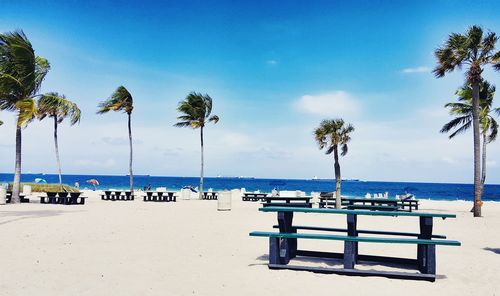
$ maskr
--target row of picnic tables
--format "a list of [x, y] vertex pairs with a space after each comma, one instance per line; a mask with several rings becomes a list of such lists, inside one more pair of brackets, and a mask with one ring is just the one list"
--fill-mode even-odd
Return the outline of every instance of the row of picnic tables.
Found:
[[[345, 209], [383, 210], [390, 211], [396, 211], [400, 210], [412, 212], [414, 210], [418, 210], [419, 204], [419, 200], [404, 200], [381, 198], [368, 199], [364, 198], [348, 198], [344, 197], [341, 199], [342, 205]], [[271, 196], [265, 193], [244, 193], [242, 197], [242, 201], [261, 201], [264, 207], [275, 206], [303, 207], [308, 208], [312, 207], [311, 196], [297, 197], [293, 197]], [[321, 197], [319, 203], [319, 207], [323, 208], [329, 205], [335, 205], [335, 200], [330, 198]]]

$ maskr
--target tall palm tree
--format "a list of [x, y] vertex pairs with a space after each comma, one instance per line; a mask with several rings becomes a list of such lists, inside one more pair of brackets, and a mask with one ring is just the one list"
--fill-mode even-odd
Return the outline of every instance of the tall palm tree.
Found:
[[[493, 115], [495, 114], [500, 115], [500, 108], [492, 108], [494, 93], [495, 95], [495, 86], [489, 84], [487, 81], [483, 80], [480, 84], [479, 103], [479, 113], [480, 132], [482, 137], [481, 184], [484, 185], [486, 178], [486, 149], [488, 144], [496, 140], [498, 129], [498, 124]], [[459, 102], [445, 104], [445, 107], [450, 109], [450, 115], [458, 116], [445, 124], [441, 130], [442, 133], [447, 133], [454, 130], [449, 136], [450, 139], [468, 130], [472, 124], [472, 96], [473, 90], [470, 84], [467, 84], [457, 90], [456, 94]]]
[[173, 126], [180, 127], [190, 127], [194, 129], [200, 128], [201, 159], [200, 185], [199, 192], [199, 198], [202, 199], [203, 195], [204, 162], [204, 135], [203, 133], [206, 123], [210, 122], [217, 123], [220, 118], [216, 115], [211, 115], [213, 103], [212, 104], [212, 99], [208, 94], [202, 95], [201, 93], [191, 92], [184, 100], [180, 102], [176, 110], [184, 115], [176, 117], [180, 121]]
[[56, 158], [58, 169], [59, 181], [61, 188], [61, 192], [63, 189], [61, 168], [58, 144], [58, 126], [65, 118], [69, 117], [71, 125], [73, 125], [79, 122], [81, 117], [81, 111], [76, 104], [67, 99], [64, 95], [60, 95], [56, 92], [53, 92], [42, 95], [38, 101], [38, 116], [39, 120], [42, 120], [48, 116], [53, 118], [54, 122], [54, 138]]
[[495, 33], [491, 32], [484, 34], [482, 28], [478, 26], [471, 26], [464, 34], [456, 33], [450, 34], [446, 43], [435, 51], [435, 55], [437, 59], [437, 66], [433, 71], [436, 77], [440, 78], [453, 71], [457, 68], [467, 67], [466, 74], [466, 81], [472, 86], [472, 125], [473, 131], [474, 153], [474, 217], [481, 217], [481, 206], [482, 186], [481, 182], [480, 145], [479, 101], [480, 85], [482, 78], [482, 74], [484, 67], [491, 64], [495, 70], [500, 70], [500, 51], [495, 51], [495, 45], [498, 39]]
[[129, 144], [130, 148], [129, 165], [130, 191], [133, 192], [133, 150], [132, 139], [131, 120], [131, 116], [133, 109], [133, 100], [132, 96], [128, 90], [123, 86], [119, 86], [111, 96], [108, 100], [104, 101], [99, 104], [97, 114], [102, 114], [106, 113], [110, 111], [121, 111], [127, 113], [128, 117], [128, 124]]
[[16, 135], [16, 148], [15, 171], [13, 184], [12, 203], [19, 203], [21, 167], [22, 128], [34, 119], [36, 115], [36, 103], [34, 98], [37, 96], [43, 80], [48, 72], [50, 68], [48, 61], [42, 57], [36, 56], [32, 46], [25, 34], [21, 31], [17, 31], [0, 34], [0, 109], [17, 112]]
[[326, 148], [326, 154], [328, 155], [333, 152], [334, 156], [334, 168], [336, 183], [336, 208], [341, 208], [341, 173], [339, 159], [339, 147], [341, 151], [340, 155], [345, 156], [348, 151], [348, 143], [351, 139], [350, 134], [354, 131], [354, 127], [350, 124], [345, 123], [343, 119], [334, 119], [332, 120], [323, 120], [318, 128], [314, 130], [315, 139], [318, 144], [320, 149]]

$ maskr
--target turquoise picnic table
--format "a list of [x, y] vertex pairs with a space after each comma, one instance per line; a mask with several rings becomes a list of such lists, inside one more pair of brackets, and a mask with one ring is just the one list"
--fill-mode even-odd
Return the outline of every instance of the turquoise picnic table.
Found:
[[[271, 232], [257, 231], [251, 232], [249, 236], [264, 237], [269, 237], [269, 269], [280, 269], [305, 270], [315, 272], [365, 276], [383, 276], [391, 278], [409, 279], [434, 281], [436, 277], [436, 245], [453, 246], [460, 246], [460, 242], [453, 240], [447, 240], [446, 236], [433, 234], [433, 218], [443, 219], [456, 218], [455, 214], [416, 212], [388, 211], [354, 210], [315, 208], [280, 207], [266, 207], [258, 209], [263, 212], [276, 212], [278, 223], [274, 228], [278, 228], [280, 232]], [[418, 218], [420, 231], [416, 233], [388, 231], [382, 230], [367, 230], [359, 229], [357, 224], [358, 216], [397, 217], [411, 217]], [[358, 254], [358, 243], [412, 244], [417, 246], [417, 259]], [[306, 213], [332, 215], [346, 215], [347, 228], [330, 228], [326, 227], [293, 225], [293, 216], [298, 213]], [[297, 239], [344, 241], [344, 253], [338, 253], [309, 250], [300, 250], [297, 243]], [[343, 259], [343, 268], [317, 267], [290, 265], [289, 261], [297, 256]], [[360, 261], [366, 261], [378, 263], [386, 263], [404, 265], [404, 267], [417, 269], [421, 273], [355, 269], [355, 265]], [[341, 232], [347, 235], [327, 234], [321, 232]]]

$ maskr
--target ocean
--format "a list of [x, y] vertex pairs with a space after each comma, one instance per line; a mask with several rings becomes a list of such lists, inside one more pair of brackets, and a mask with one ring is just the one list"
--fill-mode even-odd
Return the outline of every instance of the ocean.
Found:
[[[473, 190], [473, 184], [437, 183], [393, 182], [346, 180], [342, 182], [342, 195], [352, 197], [364, 197], [366, 193], [380, 193], [389, 192], [390, 197], [407, 192], [414, 194], [418, 199], [449, 200], [472, 200]], [[227, 189], [244, 188], [248, 191], [258, 190], [269, 193], [274, 187], [280, 190], [301, 190], [307, 193], [333, 191], [335, 186], [334, 180], [269, 179], [253, 178], [247, 178], [205, 177], [204, 182], [204, 189], [222, 190]], [[134, 188], [141, 189], [146, 186], [157, 187], [165, 187], [169, 190], [178, 190], [185, 186], [199, 186], [199, 177], [170, 177], [134, 175]], [[85, 182], [90, 179], [96, 179], [101, 184], [96, 188], [101, 189], [113, 188], [118, 189], [127, 189], [129, 185], [129, 177], [125, 175], [121, 176], [89, 175], [63, 175], [63, 183], [73, 185], [78, 182], [81, 188], [93, 189], [92, 185]], [[500, 185], [486, 185], [483, 196], [483, 201], [500, 201]], [[58, 183], [58, 176], [53, 174], [23, 174], [21, 178], [22, 182], [34, 182], [35, 178], [41, 178], [50, 183]], [[0, 174], [0, 183], [12, 182], [13, 174]]]

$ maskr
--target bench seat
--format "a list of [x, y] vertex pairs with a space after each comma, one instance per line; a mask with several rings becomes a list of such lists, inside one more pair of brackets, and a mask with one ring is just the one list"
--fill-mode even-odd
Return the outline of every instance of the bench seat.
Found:
[[261, 237], [287, 238], [292, 239], [312, 239], [331, 240], [342, 241], [359, 242], [382, 243], [416, 244], [425, 245], [436, 245], [459, 246], [461, 245], [460, 241], [439, 239], [435, 240], [406, 238], [398, 238], [376, 237], [349, 236], [339, 235], [316, 234], [308, 233], [287, 233], [271, 232], [255, 231], [250, 233], [250, 236]]
[[[367, 230], [356, 230], [360, 234], [385, 235], [398, 236], [410, 236], [417, 237], [421, 234], [416, 233], [400, 232], [389, 231]], [[347, 228], [333, 228], [327, 227], [305, 226], [292, 226], [292, 229], [299, 230], [325, 231], [328, 232], [348, 232]], [[432, 238], [446, 239], [447, 237], [444, 235], [432, 235]], [[279, 225], [274, 225], [273, 228], [279, 228]]]

